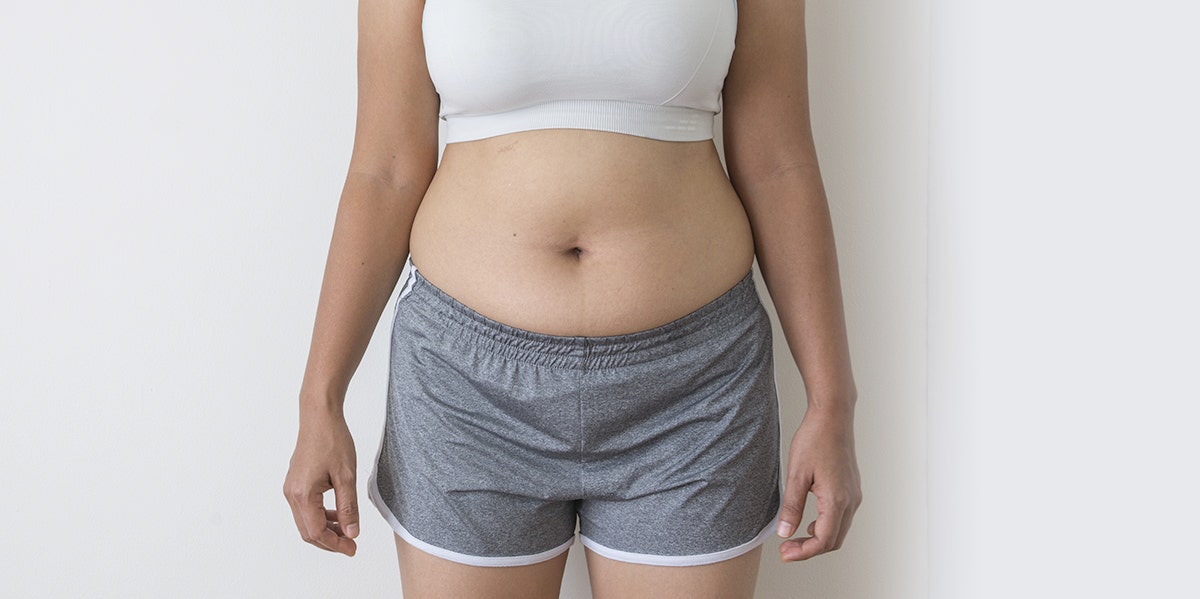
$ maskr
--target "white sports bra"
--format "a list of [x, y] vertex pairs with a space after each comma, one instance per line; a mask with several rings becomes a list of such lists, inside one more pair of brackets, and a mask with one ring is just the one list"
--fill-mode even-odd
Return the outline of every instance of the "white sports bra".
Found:
[[446, 143], [475, 140], [518, 131], [554, 128], [594, 129], [670, 141], [698, 141], [713, 138], [713, 116], [721, 111], [720, 95], [733, 51], [737, 20], [736, 0], [425, 0], [422, 27], [428, 70], [441, 101], [439, 117], [446, 122]]

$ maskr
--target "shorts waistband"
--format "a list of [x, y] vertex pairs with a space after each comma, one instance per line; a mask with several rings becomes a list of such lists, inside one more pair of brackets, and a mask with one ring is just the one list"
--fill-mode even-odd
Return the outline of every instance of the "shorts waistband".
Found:
[[581, 369], [612, 368], [651, 361], [705, 343], [709, 340], [739, 333], [754, 318], [765, 315], [750, 270], [739, 282], [716, 298], [686, 315], [659, 326], [626, 334], [599, 336], [569, 336], [553, 335], [517, 328], [487, 317], [462, 303], [424, 278], [410, 261], [409, 297], [406, 301], [415, 301], [436, 312], [457, 330], [447, 331], [449, 335], [471, 334], [491, 351], [507, 357], [546, 366]]

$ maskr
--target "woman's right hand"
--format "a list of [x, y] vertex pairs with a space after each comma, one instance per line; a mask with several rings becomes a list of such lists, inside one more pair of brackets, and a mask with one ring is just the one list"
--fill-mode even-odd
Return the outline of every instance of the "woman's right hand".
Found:
[[[355, 539], [359, 531], [359, 516], [356, 492], [356, 457], [354, 443], [344, 417], [339, 413], [306, 414], [302, 415], [296, 447], [291, 459], [283, 490], [302, 538], [309, 543], [326, 550], [353, 556], [356, 551]], [[324, 503], [324, 492], [334, 490], [336, 510], [326, 510]]]

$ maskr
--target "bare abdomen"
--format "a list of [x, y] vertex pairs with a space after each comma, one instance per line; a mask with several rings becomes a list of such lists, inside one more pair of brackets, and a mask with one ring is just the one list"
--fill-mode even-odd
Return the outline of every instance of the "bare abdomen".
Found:
[[754, 250], [748, 219], [718, 160], [713, 142], [665, 142], [590, 130], [539, 130], [450, 145], [416, 215], [410, 239], [411, 259], [428, 281], [483, 315], [518, 328], [554, 335], [608, 335], [632, 332], [664, 324], [707, 303], [737, 283], [750, 268]]

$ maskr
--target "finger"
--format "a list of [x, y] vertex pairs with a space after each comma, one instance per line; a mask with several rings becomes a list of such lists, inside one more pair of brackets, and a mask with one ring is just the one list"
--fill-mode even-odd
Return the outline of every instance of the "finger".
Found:
[[839, 534], [834, 546], [834, 549], [840, 549], [848, 532], [856, 511], [856, 510], [852, 508], [847, 510], [841, 525]]
[[[818, 555], [832, 550], [839, 534], [844, 515], [848, 505], [840, 502], [836, 502], [826, 497], [818, 496], [818, 502], [819, 510], [815, 528], [814, 540], [805, 543], [813, 545], [813, 555]], [[802, 554], [806, 548], [802, 546]], [[822, 508], [820, 507], [822, 503], [826, 505]]]
[[299, 507], [299, 503], [296, 494], [289, 489], [285, 488], [285, 496], [292, 514], [295, 525], [298, 531], [303, 535], [304, 529], [303, 519], [300, 516], [301, 511]]
[[359, 535], [359, 516], [355, 477], [350, 473], [334, 478], [335, 501], [337, 506], [337, 521], [347, 537], [352, 539]]
[[313, 492], [306, 499], [302, 506], [303, 534], [305, 541], [316, 546], [330, 551], [341, 552], [338, 535], [328, 530], [325, 526], [326, 522], [323, 494]]
[[[356, 542], [345, 536], [340, 523], [330, 520], [325, 520], [323, 527], [319, 534], [319, 538], [314, 544], [330, 551], [344, 554], [351, 557], [355, 555], [356, 551]], [[337, 513], [331, 510], [322, 510], [328, 513], [330, 512]]]
[[833, 550], [839, 533], [845, 510], [839, 509], [836, 503], [827, 507], [820, 507], [817, 520], [808, 527], [815, 532], [811, 536], [786, 542], [781, 545], [780, 550], [784, 561], [804, 560], [829, 551]]
[[325, 509], [326, 525], [339, 534], [339, 536], [346, 536], [338, 519], [338, 514], [337, 510], [331, 509]]
[[[310, 504], [309, 495], [314, 491], [303, 491], [296, 487], [290, 487], [285, 490], [285, 495], [291, 508], [294, 521], [300, 535], [304, 541], [326, 550], [331, 549], [313, 541], [314, 535], [310, 532], [311, 523]], [[318, 502], [321, 496], [318, 491]]]
[[787, 538], [791, 537], [794, 533], [802, 519], [807, 496], [811, 487], [811, 479], [805, 480], [789, 478], [787, 482], [780, 512], [780, 520], [777, 533], [780, 537]]
[[325, 508], [325, 515], [327, 522], [327, 527], [331, 525], [334, 527], [331, 529], [338, 533], [339, 536], [347, 536], [343, 528], [344, 524], [339, 521], [339, 512], [334, 509]]

